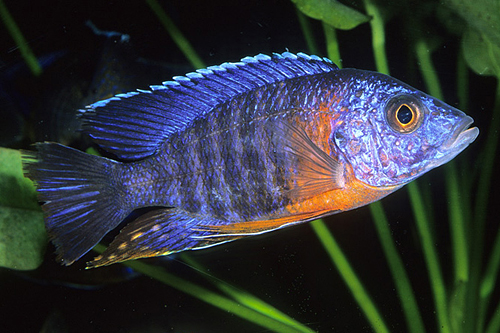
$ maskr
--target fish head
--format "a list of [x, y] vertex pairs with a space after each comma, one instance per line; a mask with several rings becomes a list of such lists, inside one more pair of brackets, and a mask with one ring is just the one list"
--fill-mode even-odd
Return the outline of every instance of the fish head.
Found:
[[340, 107], [344, 111], [334, 127], [331, 142], [351, 166], [357, 179], [371, 186], [377, 187], [402, 186], [432, 169], [448, 162], [473, 142], [479, 133], [478, 128], [468, 128], [474, 120], [461, 111], [398, 80], [380, 73], [357, 71], [357, 74], [347, 73], [350, 77], [344, 96], [349, 96], [342, 100]]

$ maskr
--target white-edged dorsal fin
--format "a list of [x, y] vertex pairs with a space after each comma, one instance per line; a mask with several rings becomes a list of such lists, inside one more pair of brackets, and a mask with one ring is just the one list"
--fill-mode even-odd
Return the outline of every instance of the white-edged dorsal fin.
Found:
[[161, 85], [151, 86], [151, 90], [144, 90], [118, 95], [109, 99], [97, 102], [82, 110], [83, 132], [89, 134], [100, 147], [122, 159], [139, 159], [152, 155], [171, 134], [187, 128], [195, 119], [203, 116], [219, 105], [241, 94], [256, 88], [293, 78], [330, 72], [338, 68], [328, 59], [301, 53], [295, 54], [286, 52], [269, 56], [261, 54], [253, 57], [247, 57], [236, 63], [225, 63], [219, 66], [213, 66], [182, 76], [174, 77], [172, 81], [165, 82]]

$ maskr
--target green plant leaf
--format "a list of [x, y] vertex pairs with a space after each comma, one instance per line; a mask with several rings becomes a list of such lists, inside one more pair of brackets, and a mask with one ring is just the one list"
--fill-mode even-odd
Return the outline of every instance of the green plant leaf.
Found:
[[292, 0], [300, 11], [312, 18], [320, 20], [338, 29], [349, 30], [354, 28], [357, 26], [370, 20], [370, 17], [362, 13], [335, 0]]
[[460, 332], [462, 327], [463, 322], [468, 319], [465, 312], [466, 306], [465, 306], [467, 291], [467, 281], [456, 281], [455, 286], [450, 294], [449, 304], [448, 308], [449, 314], [449, 321], [451, 328], [451, 332]]
[[500, 44], [495, 43], [485, 34], [473, 28], [469, 27], [464, 34], [462, 41], [462, 46], [464, 57], [471, 68], [477, 73], [481, 75], [493, 75], [500, 76]]
[[500, 64], [499, 60], [500, 52], [500, 31], [497, 26], [500, 22], [500, 1], [496, 0], [479, 0], [475, 1], [465, 0], [448, 0], [443, 3], [450, 8], [465, 20], [467, 24], [467, 28], [463, 36], [462, 42], [462, 46], [465, 58], [469, 66], [477, 73], [481, 75], [500, 75]]
[[37, 268], [42, 262], [47, 239], [43, 221], [43, 215], [37, 202], [35, 189], [32, 182], [23, 176], [20, 151], [0, 147], [0, 266], [20, 270], [29, 270]]
[[498, 24], [500, 21], [500, 1], [496, 0], [477, 0], [473, 1], [467, 0], [447, 0], [443, 3], [453, 10], [465, 20], [469, 26], [482, 33], [493, 43], [500, 46], [500, 31], [498, 28]]

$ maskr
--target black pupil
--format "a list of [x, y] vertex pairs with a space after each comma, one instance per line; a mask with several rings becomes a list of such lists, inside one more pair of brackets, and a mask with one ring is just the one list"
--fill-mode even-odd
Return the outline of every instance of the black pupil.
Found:
[[404, 125], [405, 125], [411, 122], [413, 115], [411, 109], [406, 105], [402, 105], [399, 109], [397, 113], [397, 118], [400, 123]]

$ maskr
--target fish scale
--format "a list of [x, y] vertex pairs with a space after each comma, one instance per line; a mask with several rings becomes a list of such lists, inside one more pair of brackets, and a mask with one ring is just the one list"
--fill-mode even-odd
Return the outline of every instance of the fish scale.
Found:
[[[217, 131], [211, 126], [199, 126], [206, 131], [195, 132], [203, 139], [195, 139], [191, 137], [191, 133], [185, 135], [189, 138], [180, 135], [177, 140], [191, 142], [180, 154], [185, 158], [178, 157], [173, 159], [182, 162], [181, 170], [188, 170], [178, 190], [179, 201], [178, 205], [189, 211], [196, 212], [198, 206], [195, 202], [203, 200], [208, 201], [209, 197], [213, 198], [209, 205], [211, 209], [210, 213], [216, 216], [234, 216], [234, 219], [247, 219], [254, 218], [256, 214], [266, 214], [271, 213], [273, 208], [282, 207], [285, 199], [282, 193], [274, 197], [278, 192], [273, 189], [277, 187], [284, 187], [283, 177], [280, 184], [275, 174], [267, 175], [270, 170], [276, 170], [275, 161], [271, 160], [272, 155], [267, 153], [273, 150], [265, 136], [266, 131], [257, 129], [258, 124], [262, 127], [265, 122], [249, 121], [242, 120], [240, 125], [231, 126], [236, 131], [224, 130]], [[208, 173], [204, 175], [204, 182], [209, 182], [202, 190], [192, 191], [200, 182], [198, 176], [189, 176], [197, 174], [198, 170], [213, 171], [217, 165], [224, 167], [223, 177], [220, 178]], [[232, 207], [233, 211], [224, 210], [217, 204], [218, 198], [211, 195], [210, 188], [227, 189], [224, 196], [229, 203], [226, 207]], [[222, 134], [230, 132], [234, 140], [226, 140]], [[241, 133], [260, 133], [253, 138], [249, 138]], [[243, 154], [233, 159], [233, 155], [226, 152], [241, 152]], [[175, 198], [175, 196], [162, 193], [156, 196]], [[169, 202], [155, 202], [158, 204], [169, 205]], [[240, 212], [234, 211], [235, 206], [243, 210]], [[216, 132], [219, 134], [212, 135], [204, 132]], [[210, 183], [215, 180], [220, 180], [218, 184]], [[168, 183], [160, 187], [171, 187]], [[246, 115], [251, 112], [240, 112]], [[221, 156], [220, 161], [215, 156]], [[207, 144], [200, 144], [206, 140]], [[207, 198], [202, 199], [204, 193]], [[236, 147], [243, 148], [242, 151]], [[255, 201], [260, 198], [260, 202]], [[222, 143], [219, 147], [218, 142]], [[253, 109], [252, 105], [249, 109]]]
[[94, 267], [132, 259], [164, 255], [190, 249], [198, 249], [312, 220], [316, 218], [360, 207], [380, 199], [426, 172], [452, 159], [477, 137], [478, 128], [467, 129], [473, 120], [462, 112], [431, 97], [393, 78], [378, 73], [353, 69], [339, 69], [326, 58], [287, 53], [242, 58], [241, 62], [208, 67], [145, 90], [123, 94], [93, 104], [82, 111], [83, 130], [96, 144], [120, 161], [94, 156], [54, 143], [38, 143], [36, 152], [24, 152], [23, 166], [27, 177], [35, 181], [44, 212], [47, 230], [56, 246], [60, 262], [68, 266], [88, 251], [132, 212], [143, 207], [152, 208], [127, 224], [104, 252], [88, 265]]
[[[252, 119], [256, 118], [252, 113], [258, 110], [253, 104], [248, 105], [247, 100], [256, 100], [255, 95], [262, 95], [261, 91], [245, 95], [241, 102], [234, 102], [232, 108], [240, 110], [243, 120], [235, 124], [236, 120], [232, 118], [224, 118], [226, 107], [220, 107], [220, 112], [212, 112], [223, 116], [198, 121], [203, 125], [197, 124], [198, 130], [181, 134], [172, 141], [190, 142], [172, 160], [177, 160], [181, 165], [180, 170], [190, 170], [185, 173], [176, 194], [160, 192], [154, 197], [163, 198], [170, 198], [169, 202], [155, 200], [155, 204], [178, 206], [182, 207], [188, 211], [229, 218], [233, 220], [250, 219], [271, 213], [278, 207], [283, 207], [285, 198], [283, 194], [273, 190], [277, 187], [284, 187], [284, 181], [280, 185], [275, 174], [268, 175], [268, 170], [276, 170], [275, 163], [268, 152], [273, 149], [266, 138], [266, 131], [256, 127], [264, 127], [265, 121], [248, 121], [245, 117]], [[219, 201], [219, 197], [211, 195], [211, 188], [223, 189], [225, 201], [229, 204], [222, 206]], [[218, 177], [213, 171], [223, 166], [223, 177]], [[199, 180], [198, 170], [205, 170], [204, 181]], [[157, 188], [176, 188], [167, 182]], [[227, 152], [241, 152], [242, 155], [235, 158]], [[252, 139], [243, 133], [260, 133]], [[234, 140], [226, 140], [225, 133], [230, 133]], [[266, 94], [271, 101], [278, 99], [272, 94]], [[210, 207], [210, 210], [202, 211], [199, 207]], [[225, 128], [219, 129], [222, 125], [233, 122]], [[163, 159], [157, 164], [166, 164]], [[169, 152], [158, 156], [170, 155]], [[277, 90], [269, 89], [275, 94]], [[173, 142], [172, 146], [180, 146]], [[148, 164], [147, 169], [153, 168]], [[214, 123], [204, 125], [210, 121]], [[235, 211], [236, 207], [242, 211]], [[266, 115], [258, 115], [262, 118]], [[206, 185], [200, 188], [200, 184]]]
[[[231, 134], [235, 137], [234, 141], [224, 140], [224, 133], [229, 133], [229, 130], [216, 131], [211, 135], [201, 132], [197, 133], [205, 138], [198, 142], [206, 141], [206, 145], [191, 145], [189, 150], [183, 156], [197, 156], [202, 164], [200, 169], [207, 173], [203, 177], [207, 183], [204, 191], [195, 193], [191, 190], [194, 184], [198, 183], [198, 179], [188, 180], [179, 192], [182, 197], [191, 195], [204, 198], [210, 208], [210, 213], [216, 216], [234, 216], [234, 219], [249, 217], [248, 206], [259, 207], [251, 198], [255, 196], [256, 191], [267, 192], [257, 188], [266, 184], [260, 176], [261, 173], [253, 170], [265, 170], [265, 166], [267, 157], [265, 152], [268, 147], [263, 148], [259, 144], [259, 138], [251, 140], [241, 133], [250, 132], [256, 132], [254, 124], [242, 123], [246, 126], [234, 126], [235, 130]], [[219, 202], [219, 197], [211, 195], [211, 188], [220, 189], [227, 204], [223, 210]], [[242, 155], [238, 158], [234, 158], [229, 152], [235, 151], [235, 145], [243, 148]], [[217, 178], [215, 170], [223, 167], [222, 177]], [[189, 205], [182, 205], [186, 210], [197, 212]], [[241, 212], [236, 211], [235, 207], [242, 208]], [[209, 126], [204, 127], [210, 130], [215, 130]], [[190, 164], [188, 157], [185, 164]]]

